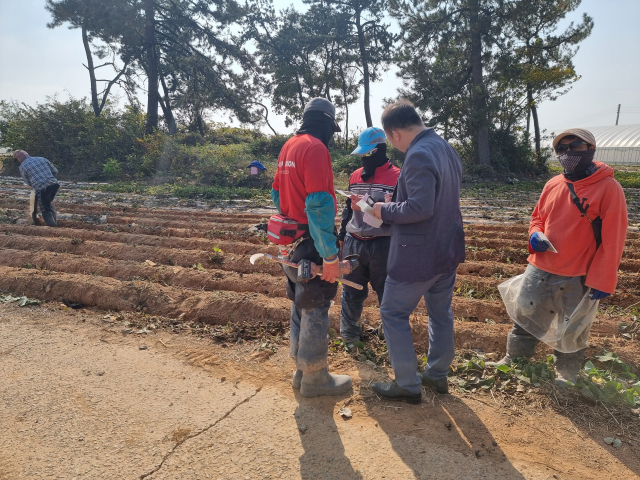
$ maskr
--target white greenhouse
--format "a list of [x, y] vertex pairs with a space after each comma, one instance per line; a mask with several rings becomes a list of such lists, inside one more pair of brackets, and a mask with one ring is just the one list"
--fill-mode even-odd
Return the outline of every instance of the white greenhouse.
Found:
[[640, 125], [619, 125], [617, 126], [593, 127], [584, 127], [588, 130], [592, 132], [596, 139], [596, 147], [595, 160], [610, 164], [640, 165]]

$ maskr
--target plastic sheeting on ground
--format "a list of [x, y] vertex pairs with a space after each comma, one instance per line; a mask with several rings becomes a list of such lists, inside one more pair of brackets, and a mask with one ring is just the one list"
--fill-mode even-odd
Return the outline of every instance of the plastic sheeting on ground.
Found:
[[573, 353], [586, 347], [591, 326], [596, 317], [599, 301], [590, 299], [590, 288], [584, 284], [584, 277], [566, 277], [548, 273], [529, 265], [524, 274], [514, 277], [499, 285], [498, 287], [509, 316], [512, 320], [538, 339], [556, 350], [565, 353]]

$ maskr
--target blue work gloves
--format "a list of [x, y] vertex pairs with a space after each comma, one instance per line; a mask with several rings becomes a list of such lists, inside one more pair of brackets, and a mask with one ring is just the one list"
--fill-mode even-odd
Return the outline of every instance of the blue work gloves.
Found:
[[538, 232], [535, 232], [531, 235], [530, 240], [530, 245], [532, 249], [536, 252], [544, 252], [548, 249], [548, 245], [546, 243], [539, 239]]
[[608, 293], [595, 289], [591, 289], [591, 297], [589, 297], [593, 300], [598, 300], [603, 299], [611, 295], [612, 294]]

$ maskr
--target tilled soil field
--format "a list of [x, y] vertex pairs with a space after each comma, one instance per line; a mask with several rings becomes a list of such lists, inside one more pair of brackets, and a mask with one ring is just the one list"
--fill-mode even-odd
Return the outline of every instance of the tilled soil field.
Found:
[[[200, 202], [182, 204], [176, 200], [170, 209], [172, 199], [150, 200], [138, 196], [105, 194], [64, 186], [56, 203], [59, 214], [59, 229], [28, 225], [25, 214], [27, 190], [11, 180], [0, 186], [0, 278], [0, 289], [36, 299], [80, 304], [110, 311], [137, 311], [156, 316], [201, 324], [224, 325], [231, 323], [287, 323], [291, 303], [284, 297], [284, 274], [276, 263], [249, 264], [249, 256], [258, 252], [276, 254], [277, 250], [254, 226], [266, 220], [273, 210], [239, 208], [215, 209]], [[467, 262], [459, 266], [453, 305], [456, 322], [456, 341], [459, 348], [480, 350], [486, 352], [503, 352], [510, 323], [496, 287], [506, 279], [523, 272], [526, 266], [527, 220], [536, 195], [523, 195], [520, 199], [487, 201], [463, 200], [466, 228]], [[623, 358], [637, 365], [640, 361], [640, 346], [634, 332], [621, 337], [620, 322], [633, 323], [640, 303], [640, 234], [631, 229], [620, 268], [619, 291], [601, 304], [601, 312], [592, 329], [591, 350], [613, 349]], [[426, 312], [422, 303], [415, 312], [416, 343], [424, 349], [427, 343]], [[380, 322], [376, 295], [371, 293], [365, 305], [364, 321], [374, 328]], [[339, 296], [330, 311], [333, 328], [339, 327]], [[631, 225], [637, 220], [632, 208]]]

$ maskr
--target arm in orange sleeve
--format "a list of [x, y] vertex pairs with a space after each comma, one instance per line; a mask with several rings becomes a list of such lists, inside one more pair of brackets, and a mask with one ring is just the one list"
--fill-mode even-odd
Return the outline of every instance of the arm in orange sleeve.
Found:
[[586, 285], [592, 288], [608, 293], [614, 293], [617, 283], [617, 275], [625, 243], [628, 224], [628, 219], [626, 201], [623, 190], [619, 183], [615, 182], [605, 196], [607, 204], [606, 208], [601, 208], [602, 228], [602, 241], [587, 272]]
[[[534, 232], [544, 232], [544, 227], [546, 219], [541, 210], [541, 205], [544, 205], [544, 201], [546, 200], [546, 196], [547, 187], [545, 186], [536, 206], [532, 214], [529, 230], [529, 239]], [[537, 253], [531, 248], [532, 247], [528, 239], [527, 244], [528, 250], [530, 254]]]

